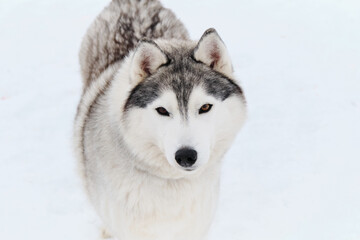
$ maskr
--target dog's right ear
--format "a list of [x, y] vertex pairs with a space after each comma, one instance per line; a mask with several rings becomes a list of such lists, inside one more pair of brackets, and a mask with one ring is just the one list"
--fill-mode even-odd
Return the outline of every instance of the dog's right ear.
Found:
[[131, 80], [131, 84], [135, 85], [142, 81], [148, 76], [154, 73], [160, 66], [165, 64], [168, 62], [168, 58], [165, 54], [154, 41], [146, 39], [142, 39], [139, 43], [132, 58], [130, 74]]

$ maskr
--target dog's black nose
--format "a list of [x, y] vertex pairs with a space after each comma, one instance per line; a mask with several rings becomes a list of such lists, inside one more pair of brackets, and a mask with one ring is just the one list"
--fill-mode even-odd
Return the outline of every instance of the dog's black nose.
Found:
[[183, 167], [186, 168], [190, 167], [196, 162], [197, 158], [197, 153], [195, 150], [188, 148], [180, 148], [175, 154], [175, 158], [178, 164]]

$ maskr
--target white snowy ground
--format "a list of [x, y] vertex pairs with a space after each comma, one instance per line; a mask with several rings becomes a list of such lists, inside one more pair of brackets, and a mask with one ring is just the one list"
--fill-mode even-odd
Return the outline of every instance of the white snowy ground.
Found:
[[[360, 2], [356, 0], [232, 0], [189, 0], [175, 1], [165, 0], [164, 4], [175, 11], [185, 23], [194, 39], [199, 38], [207, 27], [215, 27], [225, 41], [233, 59], [235, 69], [245, 91], [249, 108], [249, 118], [225, 160], [218, 213], [209, 237], [210, 240], [333, 240], [360, 240]], [[77, 53], [81, 39], [87, 27], [108, 1], [82, 0], [0, 0], [0, 239], [90, 240], [98, 237], [98, 222], [81, 189], [71, 148], [72, 123], [81, 88]]]

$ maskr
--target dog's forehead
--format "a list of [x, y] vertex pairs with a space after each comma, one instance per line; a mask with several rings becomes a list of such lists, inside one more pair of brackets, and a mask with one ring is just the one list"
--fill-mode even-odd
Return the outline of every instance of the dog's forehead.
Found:
[[242, 95], [242, 90], [234, 81], [219, 73], [213, 70], [204, 64], [196, 61], [192, 57], [192, 52], [187, 49], [178, 49], [167, 53], [171, 60], [169, 65], [160, 68], [157, 72], [140, 83], [132, 90], [126, 103], [125, 110], [127, 110], [132, 107], [137, 107], [144, 108], [160, 96], [163, 91], [168, 90], [173, 91], [175, 94], [181, 114], [185, 116], [188, 111], [188, 107], [190, 96], [195, 87], [200, 87], [208, 94], [222, 101], [234, 94]]

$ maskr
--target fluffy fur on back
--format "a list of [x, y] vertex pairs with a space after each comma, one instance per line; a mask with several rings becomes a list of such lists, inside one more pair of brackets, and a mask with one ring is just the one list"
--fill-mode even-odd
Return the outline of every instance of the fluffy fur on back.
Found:
[[84, 83], [84, 88], [88, 87], [93, 80], [98, 78], [108, 67], [116, 62], [121, 61], [131, 50], [135, 48], [140, 39], [144, 38], [155, 39], [161, 38], [164, 39], [188, 39], [188, 33], [184, 26], [175, 16], [171, 10], [165, 8], [156, 0], [113, 0], [100, 14], [91, 25], [86, 34], [83, 40], [80, 53], [80, 61], [82, 76]]

